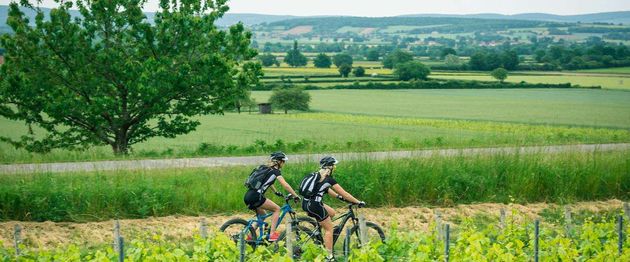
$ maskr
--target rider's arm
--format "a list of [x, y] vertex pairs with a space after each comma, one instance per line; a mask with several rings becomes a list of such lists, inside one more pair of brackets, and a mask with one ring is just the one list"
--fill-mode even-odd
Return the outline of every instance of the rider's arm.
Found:
[[279, 181], [283, 188], [284, 188], [294, 196], [297, 196], [297, 194], [292, 188], [286, 181], [282, 176], [280, 176], [276, 179]]
[[338, 194], [333, 190], [331, 189], [333, 188], [328, 188], [327, 192], [330, 196], [334, 198], [338, 198], [338, 197], [342, 195]]
[[349, 193], [344, 190], [339, 184], [336, 184], [331, 187], [331, 188], [334, 192], [340, 195], [346, 200], [352, 203], [354, 203], [358, 204], [360, 201], [358, 200]]

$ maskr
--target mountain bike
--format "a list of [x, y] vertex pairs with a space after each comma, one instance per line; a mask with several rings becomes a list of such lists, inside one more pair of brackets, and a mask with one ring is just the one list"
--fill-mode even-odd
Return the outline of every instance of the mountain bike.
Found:
[[[220, 231], [225, 233], [234, 241], [238, 243], [241, 234], [244, 234], [245, 239], [245, 243], [255, 248], [260, 245], [266, 245], [269, 243], [268, 238], [270, 234], [270, 224], [264, 220], [274, 214], [270, 212], [262, 215], [256, 214], [254, 218], [247, 220], [240, 218], [234, 218], [227, 221], [220, 227]], [[291, 194], [284, 195], [278, 192], [275, 192], [276, 195], [284, 198], [285, 203], [281, 208], [281, 212], [278, 218], [277, 225], [280, 226], [286, 214], [289, 214], [290, 219], [293, 228], [315, 229], [318, 223], [313, 219], [309, 217], [297, 217], [295, 210], [291, 206], [291, 200], [300, 200]], [[286, 230], [282, 230], [278, 239], [278, 241], [283, 240], [286, 235]]]
[[[361, 207], [357, 204], [352, 203], [347, 205], [348, 211], [345, 213], [334, 218], [333, 221], [340, 221], [333, 229], [333, 248], [342, 234], [346, 225], [350, 226], [350, 238], [344, 237], [343, 250], [349, 250], [358, 248], [371, 242], [378, 241], [385, 242], [385, 235], [382, 229], [376, 224], [372, 222], [366, 221], [366, 237], [367, 243], [361, 243], [361, 235], [358, 218], [355, 209]], [[312, 242], [319, 245], [323, 245], [323, 237], [322, 230], [318, 222], [313, 229], [300, 224], [296, 227], [293, 228], [295, 243], [293, 249], [294, 258], [299, 258], [302, 254], [304, 245], [309, 242]]]

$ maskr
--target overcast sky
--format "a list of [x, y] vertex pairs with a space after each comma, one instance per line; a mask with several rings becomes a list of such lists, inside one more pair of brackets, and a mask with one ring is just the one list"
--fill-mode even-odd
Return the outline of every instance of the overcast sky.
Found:
[[[630, 0], [432, 0], [426, 1], [410, 0], [284, 0], [230, 0], [231, 13], [251, 13], [305, 16], [310, 15], [342, 15], [365, 16], [391, 16], [409, 14], [429, 13], [452, 14], [498, 13], [505, 14], [528, 13], [534, 12], [541, 13], [549, 13], [565, 15], [617, 11], [630, 11]], [[148, 0], [145, 11], [156, 11], [158, 0]], [[51, 7], [55, 6], [54, 0], [42, 0], [42, 6]], [[0, 0], [0, 4], [5, 5], [12, 0]]]

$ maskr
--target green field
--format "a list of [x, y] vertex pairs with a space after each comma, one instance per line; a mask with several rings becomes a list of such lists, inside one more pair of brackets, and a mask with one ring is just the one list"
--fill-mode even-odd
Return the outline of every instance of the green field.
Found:
[[[605, 89], [609, 89], [630, 90], [630, 77], [623, 76], [623, 74], [630, 74], [630, 67], [624, 68], [613, 68], [575, 71], [574, 73], [554, 72], [517, 72], [510, 75], [506, 81], [517, 83], [523, 81], [530, 83], [539, 83], [558, 84], [571, 83], [572, 85], [589, 86], [600, 86]], [[269, 76], [294, 75], [304, 76], [325, 75], [333, 75], [339, 73], [337, 67], [325, 68], [314, 68], [311, 64], [310, 66], [294, 68], [285, 66], [264, 68], [265, 75]], [[439, 71], [431, 73], [430, 78], [441, 79], [473, 80], [482, 81], [495, 81], [488, 72], [444, 72]], [[353, 65], [366, 67], [366, 75], [376, 74], [381, 75], [393, 75], [393, 70], [382, 68], [379, 62], [364, 61], [358, 61]], [[423, 60], [422, 62], [429, 65], [442, 65], [443, 61], [437, 61]], [[325, 86], [331, 86], [337, 83], [318, 83], [318, 85]], [[361, 80], [369, 80], [369, 78], [361, 78]], [[321, 78], [322, 81], [329, 78]], [[617, 74], [615, 75], [604, 75], [606, 74]]]
[[[260, 115], [245, 112], [241, 114], [229, 113], [223, 116], [199, 116], [202, 125], [195, 132], [172, 139], [155, 138], [134, 147], [131, 158], [148, 158], [217, 155], [238, 155], [265, 154], [268, 150], [281, 149], [292, 153], [303, 152], [357, 151], [390, 150], [428, 148], [537, 145], [546, 144], [626, 142], [630, 139], [630, 92], [606, 90], [585, 90], [573, 89], [559, 90], [521, 89], [493, 90], [329, 90], [309, 91], [312, 96], [311, 110], [322, 113]], [[79, 161], [115, 158], [108, 147], [98, 147], [82, 152], [73, 152], [58, 150], [46, 155], [32, 154], [11, 147], [4, 143], [0, 145], [0, 161], [5, 163], [28, 162]], [[4, 119], [0, 121], [6, 136], [16, 138], [28, 131], [25, 125]], [[252, 92], [258, 102], [266, 101], [271, 92]]]
[[616, 68], [612, 68], [594, 69], [582, 70], [578, 70], [575, 72], [590, 73], [600, 73], [619, 74], [630, 74], [630, 67], [618, 67]]
[[[547, 83], [551, 84], [570, 83], [574, 85], [587, 86], [600, 86], [606, 89], [611, 89], [630, 90], [630, 78], [626, 77], [616, 76], [579, 75], [519, 75], [513, 74], [508, 77], [507, 82], [519, 82], [524, 81], [530, 83]], [[437, 73], [430, 76], [430, 78], [441, 79], [475, 80], [480, 81], [496, 81], [488, 74], [482, 74], [472, 75], [469, 73], [461, 74], [441, 74]]]
[[[327, 90], [309, 91], [312, 95], [312, 109], [316, 111], [383, 116], [408, 117], [439, 119], [455, 119], [543, 124], [588, 126], [622, 128], [626, 129], [630, 128], [630, 93], [621, 91], [595, 90], [580, 90], [576, 89], [564, 90], [517, 89], [513, 90], [495, 90]], [[266, 101], [271, 92], [254, 92], [253, 96], [258, 101]]]
[[[532, 232], [533, 220], [513, 207], [503, 222], [499, 222], [493, 215], [477, 215], [470, 217], [465, 217], [459, 221], [448, 221], [450, 226], [448, 243], [442, 236], [442, 230], [432, 224], [427, 228], [416, 227], [404, 230], [396, 225], [384, 225], [386, 241], [382, 241], [376, 236], [369, 234], [370, 243], [359, 247], [353, 244], [347, 254], [341, 251], [341, 242], [336, 249], [336, 259], [359, 262], [378, 261], [482, 261], [534, 261], [535, 253], [544, 261], [630, 261], [630, 241], [623, 241], [619, 249], [618, 232], [613, 212], [590, 212], [586, 210], [580, 212], [580, 216], [590, 214], [591, 218], [574, 220], [571, 225], [565, 225], [561, 222], [540, 221], [540, 234], [537, 239]], [[131, 261], [238, 261], [243, 258], [239, 252], [239, 246], [226, 234], [211, 231], [208, 237], [202, 237], [198, 231], [176, 235], [170, 232], [150, 232], [146, 227], [131, 233], [126, 227], [124, 232], [131, 236], [124, 238], [124, 260]], [[27, 244], [22, 246], [20, 256], [16, 255], [15, 250], [7, 244], [0, 246], [0, 261], [91, 261], [98, 262], [119, 260], [119, 255], [104, 238], [97, 245], [85, 243], [83, 238], [62, 244], [58, 244], [49, 249], [42, 247], [40, 243], [26, 240]], [[299, 258], [292, 257], [286, 247], [283, 240], [279, 245], [269, 245], [259, 246], [255, 249], [245, 245], [246, 261], [325, 261], [326, 250], [312, 241], [304, 243], [300, 241], [295, 242], [300, 254]], [[622, 235], [630, 234], [630, 227], [621, 228]], [[535, 252], [533, 247], [536, 242], [539, 247]], [[374, 222], [380, 225], [380, 216]], [[443, 250], [449, 250], [448, 258]], [[352, 238], [351, 243], [359, 242]], [[345, 239], [343, 233], [339, 239]], [[497, 227], [503, 223], [503, 227]]]
[[[334, 65], [330, 68], [302, 67], [295, 68], [291, 67], [268, 67], [264, 68], [264, 74], [269, 76], [288, 75], [322, 75], [339, 74], [338, 67], [337, 69]], [[370, 75], [374, 73], [382, 75], [383, 74], [392, 74], [393, 71], [390, 69], [378, 68], [380, 69], [371, 69], [367, 68], [366, 71], [366, 75]], [[360, 66], [361, 64], [370, 65], [374, 65], [374, 63], [366, 62], [358, 63], [354, 66]]]

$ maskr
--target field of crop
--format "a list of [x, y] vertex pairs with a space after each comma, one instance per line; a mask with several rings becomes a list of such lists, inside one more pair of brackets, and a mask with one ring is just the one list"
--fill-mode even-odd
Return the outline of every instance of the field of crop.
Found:
[[[524, 81], [530, 83], [549, 83], [553, 84], [564, 83], [569, 83], [582, 86], [600, 86], [606, 89], [611, 89], [630, 90], [630, 78], [626, 77], [616, 76], [581, 75], [517, 75], [515, 74], [508, 77], [507, 82], [519, 82]], [[468, 73], [463, 75], [455, 74], [434, 74], [430, 76], [431, 78], [442, 79], [476, 80], [481, 81], [495, 81], [489, 74], [482, 74], [472, 75]]]
[[[504, 261], [530, 261], [537, 257], [544, 261], [550, 260], [589, 261], [625, 261], [630, 258], [630, 243], [619, 238], [619, 232], [615, 219], [620, 212], [616, 211], [608, 213], [591, 213], [591, 218], [580, 216], [568, 223], [544, 219], [540, 224], [540, 235], [534, 234], [534, 222], [529, 218], [523, 216], [516, 208], [511, 208], [502, 223], [494, 216], [489, 215], [466, 217], [456, 225], [450, 224], [449, 238], [445, 238], [445, 230], [440, 221], [432, 219], [430, 229], [399, 230], [395, 224], [386, 232], [387, 240], [384, 244], [373, 240], [369, 245], [350, 250], [348, 254], [350, 261], [435, 261], [444, 260], [447, 254], [452, 261], [464, 261], [471, 258], [475, 261], [497, 260]], [[126, 260], [137, 261], [237, 261], [241, 255], [237, 244], [219, 232], [211, 232], [208, 238], [201, 237], [199, 230], [189, 230], [186, 239], [178, 239], [177, 244], [164, 232], [147, 232], [145, 227], [145, 233], [123, 232], [126, 237], [122, 253]], [[68, 261], [114, 261], [121, 255], [108, 244], [93, 245], [80, 240], [69, 244], [56, 244], [53, 249], [40, 246], [32, 242], [20, 245], [19, 261], [40, 261], [44, 259]], [[254, 249], [248, 246], [245, 250], [246, 261], [292, 261], [282, 240], [278, 245], [265, 246]], [[321, 261], [326, 253], [323, 248], [310, 242], [293, 244], [302, 251], [298, 261]], [[14, 248], [0, 242], [0, 259], [7, 261], [18, 259]], [[342, 259], [347, 255], [340, 249], [335, 251], [337, 259]], [[630, 231], [630, 227], [621, 227], [621, 233], [627, 235]]]
[[[325, 90], [310, 91], [312, 98], [312, 109], [317, 112], [326, 112], [332, 115], [307, 113], [298, 115], [290, 114], [263, 115], [243, 113], [198, 117], [202, 124], [197, 131], [174, 139], [156, 138], [135, 146], [132, 158], [151, 158], [185, 156], [236, 155], [266, 154], [268, 150], [281, 149], [291, 153], [310, 152], [391, 150], [429, 148], [537, 145], [544, 144], [630, 142], [630, 103], [630, 92], [596, 90]], [[108, 147], [95, 148], [81, 152], [58, 150], [46, 155], [34, 154], [14, 149], [4, 142], [0, 147], [0, 161], [6, 163], [97, 160], [115, 158]], [[3, 119], [0, 122], [8, 136], [16, 138], [28, 131], [25, 125]], [[252, 92], [257, 101], [266, 101], [271, 92]]]
[[[520, 123], [603, 127], [630, 128], [630, 106], [627, 102], [630, 98], [630, 92], [599, 90], [518, 90], [327, 90], [311, 91], [312, 99], [312, 109], [319, 112], [325, 112], [383, 116], [427, 118], [436, 119], [457, 119], [481, 121], [516, 122]], [[266, 101], [271, 92], [254, 92], [253, 96], [259, 101]]]
[[[519, 82], [524, 81], [530, 83], [547, 83], [551, 84], [568, 83], [584, 86], [601, 86], [602, 88], [611, 89], [630, 90], [630, 78], [626, 77], [612, 76], [606, 76], [588, 75], [584, 76], [578, 75], [510, 75], [506, 81], [511, 82]], [[431, 78], [446, 79], [475, 80], [484, 81], [493, 81], [494, 79], [489, 74], [469, 75], [471, 74], [460, 75], [456, 74], [454, 75], [436, 75]]]
[[[610, 68], [606, 69], [581, 70], [574, 73], [550, 72], [518, 72], [509, 76], [506, 82], [513, 82], [517, 83], [523, 81], [530, 83], [546, 83], [553, 84], [570, 83], [574, 85], [587, 86], [600, 86], [605, 89], [630, 90], [630, 78], [622, 75], [625, 74], [630, 74], [629, 68]], [[330, 68], [316, 68], [311, 65], [304, 67], [295, 68], [284, 66], [280, 67], [272, 67], [264, 68], [265, 75], [269, 76], [296, 75], [304, 76], [325, 75], [331, 75], [338, 74], [338, 69], [333, 66]], [[430, 76], [431, 78], [440, 79], [475, 80], [480, 81], [496, 81], [489, 73], [481, 72], [433, 72]], [[374, 74], [383, 75], [393, 75], [393, 70], [383, 68], [379, 62], [363, 61], [356, 61], [354, 66], [361, 66], [365, 67], [367, 76]], [[442, 61], [421, 60], [428, 65], [444, 65]], [[319, 83], [320, 86], [334, 85], [334, 83]], [[362, 78], [359, 80], [369, 81], [369, 78]]]
[[[268, 67], [264, 68], [265, 75], [273, 76], [276, 75], [322, 75], [339, 74], [338, 70], [334, 65], [330, 68], [301, 67], [296, 68], [288, 67]], [[380, 69], [371, 69], [367, 68], [366, 71], [366, 75], [370, 75], [374, 73], [379, 74], [392, 74], [392, 70], [388, 69], [378, 68]], [[369, 65], [373, 65], [373, 63], [369, 63], [358, 63], [356, 66], [363, 64]]]
[[630, 74], [630, 67], [619, 67], [615, 68], [609, 68], [597, 69], [579, 70], [576, 72], [587, 73], [600, 73], [619, 74]]

